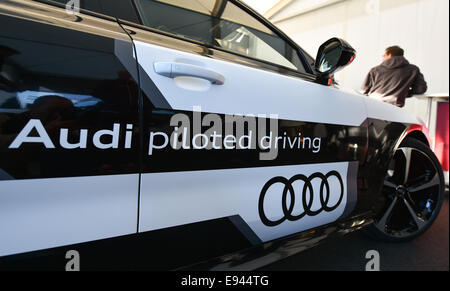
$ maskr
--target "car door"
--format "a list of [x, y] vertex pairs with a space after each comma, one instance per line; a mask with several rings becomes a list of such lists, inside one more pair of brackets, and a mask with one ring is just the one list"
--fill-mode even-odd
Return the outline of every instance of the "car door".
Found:
[[[136, 233], [139, 171], [139, 139], [136, 135], [139, 129], [138, 116], [138, 88], [136, 67], [128, 72], [118, 57], [123, 52], [132, 52], [132, 42], [114, 18], [90, 16], [86, 14], [68, 14], [64, 8], [31, 1], [1, 1], [0, 7], [0, 109], [0, 257]], [[64, 263], [64, 252], [58, 259]]]
[[142, 21], [141, 25], [122, 21], [122, 26], [133, 38], [144, 97], [143, 124], [144, 135], [143, 170], [140, 188], [139, 215], [139, 233], [167, 234], [152, 242], [163, 248], [183, 249], [176, 254], [184, 257], [195, 248], [213, 255], [218, 255], [285, 236], [332, 222], [367, 210], [363, 198], [357, 198], [357, 179], [367, 147], [366, 109], [361, 97], [344, 93], [334, 88], [314, 83], [315, 77], [298, 49], [283, 35], [255, 16], [241, 2], [204, 0], [200, 1], [136, 0], [135, 4]]

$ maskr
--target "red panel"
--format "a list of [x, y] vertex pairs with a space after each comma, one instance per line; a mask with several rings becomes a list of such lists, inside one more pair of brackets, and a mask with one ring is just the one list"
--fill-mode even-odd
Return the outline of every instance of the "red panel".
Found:
[[435, 149], [435, 153], [441, 163], [442, 167], [444, 171], [449, 171], [449, 102], [438, 102], [437, 106], [437, 121], [436, 126]]

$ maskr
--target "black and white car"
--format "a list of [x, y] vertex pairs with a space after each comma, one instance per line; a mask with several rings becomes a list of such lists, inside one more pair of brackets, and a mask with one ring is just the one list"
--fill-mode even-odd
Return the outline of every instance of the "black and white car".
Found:
[[442, 204], [444, 185], [440, 164], [432, 152], [420, 121], [400, 108], [334, 87], [333, 73], [351, 63], [356, 51], [342, 39], [333, 38], [322, 45], [315, 60], [284, 34], [242, 2], [235, 0], [119, 0], [54, 1], [1, 0], [0, 5], [0, 269], [50, 268], [64, 269], [66, 252], [74, 249], [81, 255], [81, 269], [178, 269], [233, 270], [254, 269], [312, 246], [326, 238], [365, 228], [374, 237], [389, 241], [405, 241], [422, 234], [434, 222]]

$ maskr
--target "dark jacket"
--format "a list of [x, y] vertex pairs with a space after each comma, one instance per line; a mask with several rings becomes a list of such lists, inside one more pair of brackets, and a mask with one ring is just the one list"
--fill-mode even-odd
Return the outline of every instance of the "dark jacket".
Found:
[[418, 67], [409, 63], [403, 56], [395, 56], [384, 61], [378, 66], [371, 69], [366, 78], [361, 89], [363, 94], [378, 98], [385, 102], [387, 102], [400, 107], [403, 107], [405, 103], [405, 98], [410, 97], [414, 94], [422, 94], [426, 92], [427, 88], [427, 84]]

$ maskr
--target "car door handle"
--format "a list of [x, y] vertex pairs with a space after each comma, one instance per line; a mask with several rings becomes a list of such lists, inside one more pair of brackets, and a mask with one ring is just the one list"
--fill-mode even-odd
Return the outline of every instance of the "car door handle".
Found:
[[199, 66], [188, 64], [172, 62], [154, 62], [154, 69], [156, 73], [166, 77], [172, 78], [181, 77], [192, 77], [204, 79], [209, 81], [215, 85], [223, 85], [225, 80], [224, 76], [218, 73], [208, 69]]

